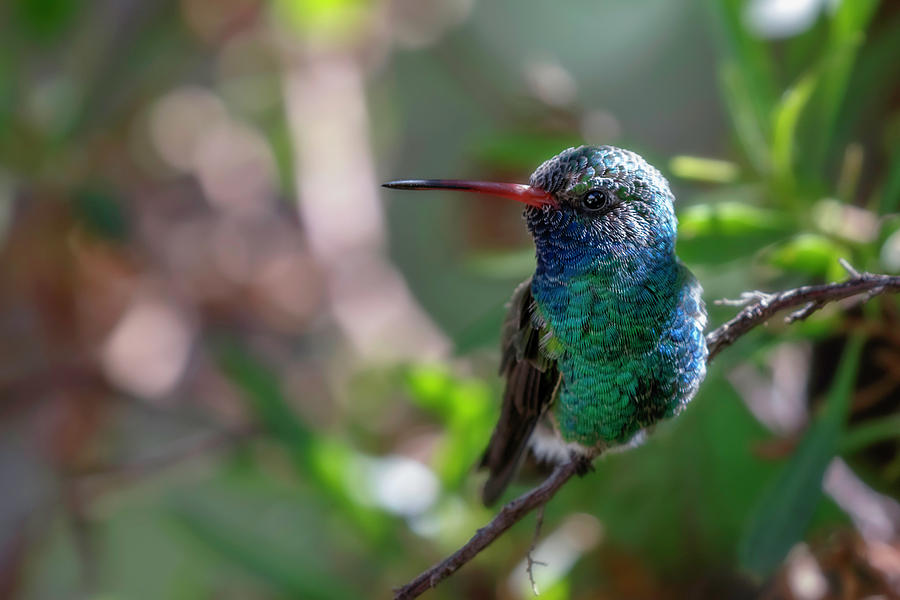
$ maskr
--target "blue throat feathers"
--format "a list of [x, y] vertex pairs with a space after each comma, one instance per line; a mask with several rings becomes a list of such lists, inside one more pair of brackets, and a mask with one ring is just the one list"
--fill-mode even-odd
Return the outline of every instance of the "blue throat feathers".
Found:
[[644, 428], [679, 412], [694, 394], [705, 373], [705, 313], [698, 284], [674, 254], [676, 224], [669, 189], [655, 180], [656, 170], [642, 181], [631, 180], [618, 194], [629, 209], [615, 219], [589, 219], [567, 207], [557, 210], [530, 208], [525, 213], [536, 244], [537, 268], [532, 284], [538, 326], [547, 327], [541, 343], [548, 355], [556, 359], [563, 379], [552, 412], [563, 439], [591, 446], [623, 444]]

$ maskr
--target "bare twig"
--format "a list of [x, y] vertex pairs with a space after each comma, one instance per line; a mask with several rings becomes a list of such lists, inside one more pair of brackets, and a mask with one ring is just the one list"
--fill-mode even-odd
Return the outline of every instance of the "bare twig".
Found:
[[755, 302], [746, 306], [736, 316], [707, 335], [707, 343], [709, 350], [708, 360], [712, 360], [719, 352], [753, 328], [761, 324], [782, 310], [799, 306], [804, 307], [785, 318], [790, 323], [807, 318], [826, 304], [861, 294], [865, 294], [863, 301], [867, 301], [876, 295], [889, 291], [900, 292], [900, 276], [892, 276], [868, 273], [860, 273], [846, 262], [842, 260], [842, 265], [851, 276], [844, 282], [802, 287], [771, 294], [760, 294], [760, 298]]
[[448, 558], [428, 569], [411, 582], [395, 590], [395, 600], [414, 599], [453, 573], [479, 553], [513, 525], [534, 509], [545, 504], [568, 480], [580, 470], [581, 462], [576, 459], [561, 465], [557, 466], [548, 478], [538, 486], [525, 494], [505, 505], [490, 523], [477, 531], [468, 542]]
[[760, 302], [768, 300], [771, 296], [771, 295], [758, 290], [742, 292], [739, 298], [735, 299], [718, 299], [714, 301], [715, 304], [729, 306], [746, 306], [753, 302]]
[[814, 301], [808, 303], [798, 310], [792, 312], [785, 318], [785, 322], [789, 324], [806, 319], [812, 314], [824, 306], [825, 302], [823, 301]]
[[[850, 276], [845, 282], [803, 287], [770, 294], [758, 291], [744, 292], [738, 301], [720, 301], [721, 304], [745, 306], [736, 316], [707, 335], [707, 344], [709, 349], [708, 362], [722, 350], [734, 343], [737, 339], [783, 310], [802, 306], [785, 318], [788, 323], [807, 318], [828, 303], [863, 294], [864, 301], [887, 291], [900, 292], [900, 277], [859, 272], [843, 259], [841, 263]], [[549, 477], [540, 485], [504, 506], [490, 523], [477, 531], [471, 539], [451, 556], [422, 573], [410, 583], [395, 590], [395, 600], [415, 598], [436, 585], [468, 562], [512, 526], [536, 508], [543, 507], [572, 476], [584, 470], [583, 460], [575, 459], [557, 467]], [[532, 563], [529, 550], [529, 568]]]
[[847, 260], [843, 258], [839, 258], [838, 261], [839, 263], [852, 278], [857, 278], [863, 275], [851, 265]]
[[534, 577], [533, 570], [534, 565], [546, 566], [546, 563], [536, 560], [532, 556], [538, 542], [543, 522], [545, 503], [538, 508], [537, 519], [532, 544], [526, 556], [526, 571], [531, 585], [532, 591], [535, 596], [539, 596], [539, 591]]

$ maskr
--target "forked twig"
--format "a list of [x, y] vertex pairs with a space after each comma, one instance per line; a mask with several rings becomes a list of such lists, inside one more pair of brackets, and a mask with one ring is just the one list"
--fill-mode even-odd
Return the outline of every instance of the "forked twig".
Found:
[[533, 570], [534, 565], [547, 566], [545, 562], [533, 559], [533, 553], [536, 549], [543, 521], [545, 504], [539, 506], [538, 511], [536, 525], [532, 543], [526, 556], [526, 572], [528, 576], [532, 591], [535, 596], [539, 596], [539, 591], [534, 577]]

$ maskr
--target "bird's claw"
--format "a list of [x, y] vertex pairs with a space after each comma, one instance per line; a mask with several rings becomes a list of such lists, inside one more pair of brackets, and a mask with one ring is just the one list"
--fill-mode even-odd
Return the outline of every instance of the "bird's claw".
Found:
[[580, 477], [582, 477], [594, 470], [593, 461], [592, 457], [572, 451], [570, 454], [570, 459], [576, 463], [576, 474]]

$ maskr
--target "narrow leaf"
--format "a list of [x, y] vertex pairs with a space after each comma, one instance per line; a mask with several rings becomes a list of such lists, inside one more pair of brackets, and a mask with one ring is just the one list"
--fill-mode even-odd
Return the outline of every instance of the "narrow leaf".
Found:
[[242, 521], [223, 518], [215, 512], [187, 502], [173, 503], [171, 514], [188, 532], [231, 563], [258, 577], [274, 589], [291, 597], [325, 600], [334, 600], [355, 596], [340, 577], [325, 571], [322, 564], [308, 564], [316, 557], [299, 556], [304, 547], [299, 541], [289, 544], [260, 532], [251, 515]]
[[744, 15], [745, 3], [741, 0], [711, 0], [708, 4], [715, 20], [718, 45], [724, 50], [723, 68], [720, 73], [724, 92], [737, 133], [747, 155], [760, 172], [767, 172], [766, 142], [769, 138], [770, 126], [769, 120], [776, 97], [777, 81], [771, 55], [765, 42], [753, 36], [744, 26]]
[[802, 77], [794, 86], [787, 90], [773, 113], [772, 164], [780, 180], [785, 183], [793, 182], [793, 173], [797, 124], [804, 109], [808, 103], [817, 84], [818, 78], [818, 72], [813, 72]]
[[376, 511], [361, 500], [358, 480], [351, 478], [359, 469], [358, 455], [349, 447], [333, 439], [318, 435], [303, 423], [291, 407], [283, 393], [280, 381], [275, 373], [239, 346], [226, 345], [219, 349], [219, 361], [227, 375], [244, 391], [249, 406], [272, 437], [283, 445], [298, 472], [316, 483], [319, 487], [345, 516], [354, 522], [360, 531], [375, 540], [384, 538], [386, 524]]
[[823, 53], [824, 58], [822, 66], [820, 89], [816, 104], [816, 116], [809, 150], [816, 166], [821, 167], [826, 157], [827, 149], [831, 148], [834, 134], [848, 90], [851, 76], [858, 52], [866, 35], [866, 30], [879, 4], [878, 0], [846, 0], [840, 3], [830, 22], [828, 41]]
[[691, 156], [682, 155], [673, 157], [670, 163], [670, 170], [675, 177], [686, 179], [716, 183], [732, 183], [736, 181], [740, 174], [739, 168], [734, 162]]
[[863, 341], [863, 337], [856, 335], [847, 345], [823, 411], [817, 416], [787, 465], [767, 488], [752, 512], [739, 547], [740, 565], [755, 576], [766, 577], [772, 573], [791, 549], [804, 535], [822, 496], [822, 481], [826, 468], [836, 453], [852, 397]]

